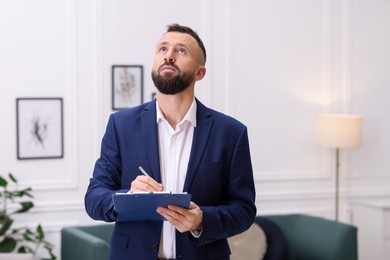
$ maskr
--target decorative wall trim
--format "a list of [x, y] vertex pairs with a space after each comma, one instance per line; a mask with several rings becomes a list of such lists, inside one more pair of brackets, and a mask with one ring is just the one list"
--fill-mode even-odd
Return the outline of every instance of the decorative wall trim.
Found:
[[225, 5], [224, 15], [225, 33], [226, 37], [225, 42], [225, 55], [226, 59], [224, 71], [225, 71], [226, 84], [225, 101], [225, 109], [226, 113], [234, 116], [235, 111], [234, 102], [232, 102], [234, 95], [234, 89], [233, 85], [235, 82], [234, 64], [236, 64], [234, 58], [236, 56], [234, 47], [235, 45], [235, 22], [234, 7], [235, 1], [231, 0], [224, 1]]
[[[302, 201], [325, 200], [333, 200], [335, 196], [334, 190], [326, 189], [318, 189], [318, 188], [313, 191], [304, 192], [300, 191], [280, 192], [277, 191], [273, 192], [257, 192], [256, 197], [256, 201], [267, 202], [283, 202]], [[361, 199], [389, 198], [390, 198], [390, 192], [385, 187], [380, 190], [375, 190], [361, 189], [357, 191], [353, 190], [344, 189], [340, 191], [339, 196], [341, 201], [347, 201]], [[261, 190], [260, 188], [256, 190]]]
[[85, 212], [85, 209], [83, 201], [77, 200], [71, 200], [69, 201], [62, 201], [59, 203], [52, 202], [48, 203], [42, 203], [36, 204], [34, 208], [30, 211], [32, 212], [41, 213], [60, 212], [81, 211]]
[[65, 153], [69, 158], [69, 163], [71, 164], [70, 171], [70, 182], [74, 185], [70, 187], [78, 187], [79, 184], [77, 176], [79, 171], [80, 162], [79, 147], [81, 145], [79, 141], [78, 127], [79, 117], [79, 100], [80, 98], [78, 94], [79, 84], [79, 66], [78, 62], [79, 60], [77, 48], [78, 44], [78, 36], [77, 32], [79, 26], [77, 17], [78, 11], [77, 4], [77, 0], [73, 0], [68, 2], [70, 6], [69, 19], [70, 24], [69, 32], [70, 60], [68, 69], [70, 73], [71, 84], [68, 88], [69, 92], [67, 97], [65, 100], [65, 111], [68, 111], [68, 115], [65, 114], [66, 121], [69, 126], [65, 126], [68, 131], [68, 136], [65, 135], [65, 140], [69, 140], [71, 142], [65, 142], [68, 147]]
[[69, 54], [68, 59], [68, 72], [69, 84], [67, 88], [66, 96], [64, 98], [64, 159], [69, 170], [66, 171], [67, 175], [62, 179], [48, 181], [42, 180], [28, 183], [29, 186], [33, 186], [35, 191], [47, 191], [56, 190], [75, 189], [79, 185], [77, 176], [79, 163], [79, 150], [77, 146], [79, 145], [78, 136], [78, 119], [79, 99], [77, 91], [79, 86], [78, 81], [78, 71], [77, 32], [78, 28], [77, 21], [77, 0], [67, 1], [68, 5], [68, 20], [68, 30], [67, 35], [68, 37], [67, 50]]
[[316, 189], [316, 191], [306, 192], [297, 191], [291, 192], [283, 192], [285, 193], [277, 192], [258, 192], [256, 197], [256, 201], [269, 202], [274, 202], [281, 201], [279, 202], [294, 201], [300, 201], [305, 200], [303, 201], [316, 200], [326, 200], [334, 198], [334, 192], [332, 191], [322, 190]]
[[317, 180], [321, 181], [326, 180], [333, 178], [333, 172], [331, 168], [332, 164], [331, 153], [332, 153], [329, 149], [328, 151], [324, 151], [323, 155], [321, 159], [321, 164], [322, 168], [316, 170], [310, 171], [305, 170], [299, 171], [281, 171], [255, 172], [254, 174], [256, 182], [266, 182], [264, 181], [270, 182], [303, 181], [313, 180]]
[[363, 189], [348, 191], [345, 192], [350, 200], [363, 199], [371, 199], [386, 198], [390, 198], [390, 191], [387, 189], [389, 188], [383, 188], [379, 190], [373, 190]]
[[[353, 80], [354, 76], [353, 71], [353, 28], [354, 30], [353, 17], [354, 19], [353, 12], [354, 4], [353, 0], [344, 0], [342, 6], [342, 13], [343, 17], [342, 22], [343, 31], [342, 40], [343, 62], [342, 61], [343, 75], [343, 86], [342, 84], [343, 95], [345, 101], [343, 104], [343, 111], [346, 113], [353, 112], [354, 99], [352, 99], [354, 91], [353, 84]], [[370, 173], [358, 171], [358, 172], [351, 173], [350, 166], [351, 165], [350, 154], [348, 151], [343, 151], [344, 156], [340, 159], [343, 166], [345, 174], [348, 180], [371, 180], [374, 178], [379, 178], [390, 179], [389, 169], [373, 169], [368, 172]]]
[[[74, 220], [70, 221], [53, 221], [55, 222], [50, 221], [46, 221], [43, 223], [41, 223], [42, 226], [46, 234], [49, 233], [59, 233], [63, 227], [68, 227], [80, 225], [80, 221]], [[23, 225], [21, 225], [15, 224], [15, 228], [26, 227], [26, 226], [30, 228], [30, 229], [34, 229], [37, 227], [38, 223], [39, 222], [24, 222]]]
[[272, 182], [284, 182], [297, 181], [320, 180], [327, 180], [331, 178], [331, 175], [329, 171], [323, 170], [320, 170], [316, 171], [286, 171], [264, 172], [255, 172], [254, 174], [256, 183], [257, 182], [265, 182], [263, 181]]
[[352, 9], [352, 0], [343, 0], [343, 17], [342, 24], [343, 28], [342, 43], [343, 58], [342, 65], [343, 71], [342, 76], [343, 74], [342, 87], [343, 95], [341, 95], [345, 101], [343, 104], [343, 111], [346, 112], [351, 111], [352, 107], [352, 99], [350, 98], [352, 93], [352, 13], [351, 15]]
[[70, 173], [70, 178], [61, 180], [40, 181], [38, 182], [29, 182], [28, 185], [33, 187], [33, 191], [43, 191], [64, 190], [72, 190], [77, 189], [79, 185], [76, 176], [74, 176], [78, 173], [73, 169], [78, 165], [72, 165], [71, 169], [72, 168], [73, 172]]
[[324, 218], [328, 219], [332, 219], [333, 217], [333, 208], [326, 207], [322, 207], [314, 208], [316, 207], [313, 207], [309, 208], [295, 208], [287, 210], [271, 210], [267, 209], [257, 213], [260, 215], [264, 216], [271, 215], [278, 215], [297, 214], [301, 214], [315, 216]]
[[[212, 24], [211, 20], [212, 12], [212, 1], [203, 0], [202, 2], [203, 12], [203, 24], [202, 22], [203, 33], [201, 36], [203, 40], [207, 51], [207, 48], [211, 49], [212, 43]], [[201, 91], [203, 93], [202, 98], [202, 102], [209, 105], [212, 103], [212, 80], [211, 82], [212, 77], [207, 77], [207, 76], [201, 80], [202, 84], [204, 85], [200, 88], [196, 88], [196, 92], [200, 92]], [[207, 67], [211, 68], [213, 63], [212, 59], [207, 59], [206, 67]]]
[[332, 65], [332, 6], [332, 0], [323, 0], [322, 4], [323, 6], [323, 25], [322, 30], [323, 28], [323, 56], [322, 54], [323, 62], [323, 68], [322, 75], [323, 79], [322, 84], [322, 88], [324, 89], [324, 93], [327, 93], [328, 97], [328, 103], [327, 101], [328, 107], [331, 103], [331, 93]]
[[97, 143], [100, 143], [101, 139], [100, 139], [105, 130], [106, 118], [104, 115], [106, 115], [105, 106], [102, 104], [105, 104], [105, 97], [103, 93], [105, 93], [104, 88], [106, 78], [103, 64], [103, 59], [104, 55], [103, 46], [104, 33], [103, 18], [104, 20], [103, 13], [102, 0], [96, 0], [96, 11], [97, 9], [96, 18], [96, 33], [97, 37], [96, 40], [97, 44], [96, 48], [97, 52], [96, 53], [96, 71], [97, 81], [96, 79], [97, 87], [97, 109], [100, 115], [97, 119], [97, 127], [99, 130], [100, 134], [97, 135]]

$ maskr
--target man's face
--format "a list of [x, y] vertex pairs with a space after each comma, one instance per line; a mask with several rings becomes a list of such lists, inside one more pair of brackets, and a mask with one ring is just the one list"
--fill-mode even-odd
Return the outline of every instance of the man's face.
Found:
[[176, 32], [168, 32], [162, 36], [156, 47], [155, 56], [152, 71], [152, 78], [156, 87], [161, 93], [173, 95], [181, 92], [190, 86], [193, 85], [196, 79], [196, 75], [197, 71], [201, 65], [201, 51], [195, 39], [188, 34]]

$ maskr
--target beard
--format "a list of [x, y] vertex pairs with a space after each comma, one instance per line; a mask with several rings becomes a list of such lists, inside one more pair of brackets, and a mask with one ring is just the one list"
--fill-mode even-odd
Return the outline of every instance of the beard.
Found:
[[[152, 79], [157, 89], [163, 94], [169, 95], [173, 95], [181, 92], [188, 88], [195, 77], [195, 73], [185, 73], [187, 72], [182, 73], [181, 71], [176, 65], [172, 64], [163, 64], [158, 70], [158, 71], [153, 71], [152, 69]], [[169, 75], [163, 76], [158, 72], [163, 65], [167, 65], [174, 66], [178, 72], [179, 72], [177, 76], [173, 76]]]

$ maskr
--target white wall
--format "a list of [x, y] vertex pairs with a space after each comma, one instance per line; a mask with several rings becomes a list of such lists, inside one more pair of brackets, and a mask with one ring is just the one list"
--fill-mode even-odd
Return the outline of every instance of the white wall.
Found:
[[[95, 223], [84, 213], [83, 198], [94, 163], [99, 153], [100, 142], [111, 107], [111, 64], [140, 64], [144, 66], [144, 81], [145, 101], [149, 100], [154, 87], [149, 77], [155, 44], [167, 24], [175, 22], [191, 26], [202, 36], [208, 52], [207, 77], [197, 86], [197, 95], [205, 104], [235, 117], [248, 125], [257, 191], [258, 214], [299, 212], [333, 218], [334, 212], [334, 151], [318, 147], [314, 141], [314, 127], [317, 114], [323, 112], [357, 113], [364, 117], [363, 145], [358, 150], [341, 150], [341, 221], [350, 222], [350, 200], [363, 198], [389, 196], [390, 164], [388, 157], [390, 150], [390, 123], [385, 114], [389, 110], [390, 54], [390, 3], [385, 0], [282, 0], [270, 1], [248, 0], [181, 1], [137, 0], [104, 0], [23, 1], [1, 0], [0, 5], [0, 117], [4, 123], [0, 137], [0, 175], [12, 171], [24, 185], [33, 185], [37, 205], [30, 216], [21, 220], [29, 224], [41, 222], [59, 250], [59, 231], [64, 226]], [[47, 160], [16, 160], [16, 123], [15, 100], [19, 97], [64, 97], [64, 158]]]

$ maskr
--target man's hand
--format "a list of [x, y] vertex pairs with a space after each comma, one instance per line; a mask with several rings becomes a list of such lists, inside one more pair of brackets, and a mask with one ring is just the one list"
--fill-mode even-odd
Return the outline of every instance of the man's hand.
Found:
[[164, 191], [164, 186], [161, 184], [157, 182], [152, 178], [148, 176], [140, 175], [135, 179], [135, 180], [131, 182], [130, 189], [127, 193], [140, 192]]
[[203, 213], [198, 205], [197, 206], [194, 202], [190, 202], [189, 209], [173, 205], [169, 205], [168, 208], [162, 207], [157, 208], [157, 212], [170, 222], [179, 232], [183, 233], [189, 231], [193, 231], [202, 229]]

